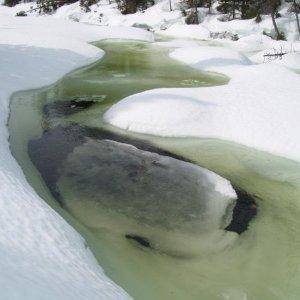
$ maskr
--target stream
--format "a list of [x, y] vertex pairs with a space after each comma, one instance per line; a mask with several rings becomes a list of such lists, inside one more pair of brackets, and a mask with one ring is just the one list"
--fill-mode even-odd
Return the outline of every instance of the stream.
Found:
[[[228, 78], [219, 74], [198, 71], [167, 57], [171, 48], [140, 42], [108, 40], [96, 44], [107, 53], [102, 60], [94, 64], [70, 73], [52, 86], [35, 90], [19, 92], [13, 95], [10, 108], [9, 128], [11, 151], [22, 168], [27, 179], [41, 197], [82, 235], [107, 275], [136, 299], [264, 299], [300, 299], [300, 261], [299, 257], [300, 245], [300, 205], [299, 201], [300, 183], [300, 163], [230, 142], [212, 139], [188, 138], [168, 138], [134, 133], [119, 129], [104, 123], [102, 116], [110, 106], [127, 96], [150, 89], [164, 87], [204, 87], [228, 83]], [[255, 196], [258, 207], [258, 215], [250, 222], [248, 230], [239, 235], [227, 231], [223, 245], [212, 245], [220, 249], [208, 251], [197, 255], [198, 243], [194, 243], [194, 236], [184, 235], [162, 230], [142, 229], [157, 237], [161, 245], [167, 244], [172, 254], [139, 246], [124, 237], [124, 228], [139, 230], [138, 225], [127, 218], [116, 221], [115, 216], [108, 213], [101, 215], [101, 225], [97, 228], [88, 222], [96, 217], [86, 214], [90, 211], [83, 201], [78, 204], [82, 215], [74, 215], [64, 208], [53, 196], [29, 155], [30, 142], [39, 139], [44, 132], [50, 131], [57, 126], [69, 126], [75, 123], [85, 127], [98, 129], [130, 140], [145, 141], [153, 147], [167, 152], [210, 170], [230, 180], [232, 184]], [[71, 197], [73, 187], [61, 179], [59, 185], [65, 197]]]

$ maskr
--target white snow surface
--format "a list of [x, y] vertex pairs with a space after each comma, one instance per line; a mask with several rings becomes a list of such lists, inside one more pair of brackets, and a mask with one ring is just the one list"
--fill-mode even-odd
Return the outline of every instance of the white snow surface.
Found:
[[174, 1], [173, 6], [178, 10], [169, 11], [169, 0], [158, 1], [157, 4], [144, 11], [140, 11], [134, 14], [122, 15], [118, 9], [116, 2], [110, 3], [104, 0], [97, 4], [91, 6], [91, 12], [84, 12], [78, 2], [59, 8], [55, 14], [55, 17], [59, 18], [77, 20], [75, 21], [104, 25], [116, 25], [131, 26], [134, 24], [147, 24], [152, 27], [156, 28], [160, 28], [160, 26], [167, 24], [172, 24], [183, 18], [182, 17], [177, 3], [178, 1]]
[[209, 38], [210, 36], [210, 31], [200, 24], [198, 25], [175, 24], [173, 24], [168, 28], [164, 31], [159, 32], [169, 36], [173, 36], [183, 38], [187, 38], [205, 40]]
[[296, 160], [300, 161], [300, 140], [299, 136], [300, 126], [300, 76], [282, 66], [274, 64], [267, 64], [253, 65], [247, 58], [233, 50], [213, 47], [199, 47], [178, 48], [169, 55], [196, 68], [223, 73], [231, 77], [229, 83], [223, 86], [183, 89], [157, 89], [127, 97], [109, 109], [104, 116], [105, 120], [115, 126], [136, 132], [165, 136], [175, 136], [180, 137], [187, 136], [211, 138], [216, 138], [235, 142]]
[[[133, 14], [122, 15], [118, 9], [115, 1], [102, 0], [90, 7], [90, 11], [86, 12], [81, 7], [78, 2], [60, 7], [53, 15], [54, 18], [72, 20], [78, 22], [95, 24], [105, 26], [124, 26], [147, 25], [151, 27], [153, 31], [163, 35], [194, 39], [209, 39], [211, 33], [226, 33], [237, 34], [240, 39], [234, 42], [229, 39], [217, 39], [217, 41], [236, 47], [244, 47], [254, 49], [253, 51], [265, 49], [268, 43], [270, 48], [288, 43], [275, 41], [262, 34], [274, 35], [273, 25], [270, 16], [263, 15], [261, 23], [256, 23], [254, 19], [244, 20], [237, 19], [226, 22], [220, 20], [221, 15], [216, 10], [217, 3], [214, 4], [210, 15], [207, 8], [198, 8], [199, 25], [189, 25], [185, 24], [185, 17], [182, 16], [181, 9], [183, 5], [181, 0], [171, 0], [172, 10], [170, 11], [170, 0], [160, 0], [156, 1], [155, 5], [143, 11], [139, 11]], [[285, 35], [289, 43], [299, 39], [295, 18], [295, 15], [288, 12], [288, 6], [291, 4], [285, 3], [280, 10], [281, 17], [276, 19], [277, 24], [279, 28]], [[18, 4], [12, 8], [7, 9], [7, 13], [14, 15], [20, 10], [29, 11], [31, 7], [36, 7], [36, 2]], [[28, 12], [29, 15], [37, 15], [37, 11]], [[248, 37], [252, 40], [247, 41]]]
[[92, 62], [102, 57], [103, 51], [87, 43], [92, 41], [108, 38], [124, 38], [152, 41], [153, 37], [151, 33], [139, 29], [118, 27], [105, 27], [93, 26], [55, 19], [50, 17], [32, 18], [16, 18], [9, 16], [8, 8], [0, 7], [0, 158], [0, 271], [0, 284], [1, 288], [0, 299], [29, 299], [33, 300], [56, 299], [128, 299], [129, 295], [109, 279], [105, 275], [90, 251], [85, 245], [83, 238], [41, 199], [27, 182], [22, 171], [9, 151], [8, 132], [6, 125], [9, 111], [9, 98], [14, 91], [35, 88], [51, 84], [68, 72], [74, 69]]
[[241, 65], [248, 65], [252, 63], [248, 58], [236, 51], [232, 50], [228, 48], [220, 47], [198, 47], [191, 47], [179, 48], [170, 53], [170, 57], [176, 59], [193, 66], [194, 67], [203, 70], [212, 71], [216, 71], [218, 67], [230, 66]]
[[273, 49], [267, 49], [269, 50], [264, 50], [259, 52], [252, 56], [251, 55], [251, 60], [254, 62], [259, 63], [263, 63], [265, 62], [275, 64], [283, 65], [291, 69], [300, 70], [300, 52], [291, 52], [286, 54], [280, 59], [273, 60], [269, 60], [263, 56], [269, 54], [274, 54], [275, 52], [271, 50]]
[[[258, 37], [264, 32], [268, 34], [274, 34], [273, 24], [270, 16], [262, 16], [262, 22], [256, 23], [254, 19], [244, 20], [237, 19], [227, 22], [220, 21], [220, 15], [216, 10], [216, 2], [212, 10], [212, 14], [208, 14], [208, 8], [198, 8], [199, 25], [186, 25], [180, 9], [183, 7], [181, 0], [171, 0], [172, 10], [170, 11], [170, 0], [157, 0], [155, 5], [143, 11], [134, 14], [122, 15], [117, 8], [117, 3], [104, 0], [96, 4], [91, 6], [91, 11], [87, 12], [83, 11], [78, 2], [64, 6], [58, 9], [54, 16], [58, 18], [67, 19], [71, 19], [80, 22], [97, 24], [102, 25], [118, 25], [131, 26], [135, 24], [146, 24], [152, 27], [153, 30], [161, 34], [179, 37], [198, 39], [204, 39], [209, 38], [211, 32], [215, 33], [222, 32], [229, 32], [233, 34], [238, 34], [239, 38], [247, 37], [252, 35]], [[298, 39], [297, 29], [295, 19], [295, 15], [288, 12], [288, 4], [284, 4], [279, 12], [283, 16], [276, 20], [280, 31], [284, 32], [288, 41], [293, 41]], [[17, 9], [21, 10], [22, 6]]]

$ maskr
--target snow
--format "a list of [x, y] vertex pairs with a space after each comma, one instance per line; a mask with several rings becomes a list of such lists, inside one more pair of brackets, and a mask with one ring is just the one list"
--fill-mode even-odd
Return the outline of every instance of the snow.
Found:
[[213, 47], [200, 47], [180, 48], [171, 53], [171, 57], [176, 58], [196, 68], [223, 73], [231, 77], [228, 84], [221, 86], [186, 89], [160, 89], [149, 91], [128, 97], [111, 107], [106, 113], [104, 117], [106, 121], [115, 126], [132, 131], [163, 136], [184, 136], [216, 138], [235, 142], [296, 160], [300, 161], [300, 141], [299, 137], [300, 121], [300, 104], [299, 100], [300, 90], [300, 76], [282, 66], [271, 64], [252, 65], [247, 58], [233, 50]]
[[[272, 54], [276, 53], [276, 50], [274, 53], [274, 49], [267, 49], [269, 50], [264, 50], [259, 52], [251, 57], [251, 60], [257, 63], [261, 63], [265, 62], [275, 64], [283, 65], [291, 69], [300, 69], [300, 53], [298, 52], [287, 52], [287, 54], [283, 55], [281, 59], [273, 59], [269, 60], [263, 56], [267, 54]], [[286, 53], [286, 51], [283, 47], [282, 51]], [[279, 48], [277, 52], [280, 52]]]
[[[199, 8], [198, 13], [200, 25], [187, 25], [181, 12], [182, 4], [181, 0], [171, 0], [172, 10], [170, 12], [170, 0], [164, 0], [157, 1], [154, 6], [134, 14], [122, 15], [118, 9], [116, 2], [110, 3], [105, 0], [91, 6], [91, 11], [87, 12], [83, 11], [78, 2], [60, 7], [52, 17], [62, 19], [70, 19], [74, 21], [79, 22], [108, 26], [147, 26], [153, 31], [163, 36], [170, 37], [182, 38], [197, 42], [207, 40], [215, 44], [224, 46], [233, 49], [237, 51], [241, 51], [247, 55], [253, 55], [259, 52], [267, 50], [269, 51], [274, 48], [278, 50], [282, 48], [289, 52], [300, 52], [300, 44], [294, 15], [288, 12], [289, 3], [283, 4], [279, 12], [283, 16], [276, 19], [279, 28], [285, 35], [288, 41], [276, 41], [265, 34], [274, 35], [273, 25], [270, 16], [262, 16], [262, 21], [256, 24], [255, 19], [243, 20], [236, 19], [226, 22], [220, 21], [220, 15], [216, 9], [217, 3], [213, 5], [212, 13], [208, 15], [208, 9], [204, 8]], [[229, 37], [237, 34], [239, 39], [233, 42]], [[28, 7], [30, 4], [21, 4], [15, 11], [21, 10], [23, 5]], [[261, 59], [254, 56], [253, 62], [261, 62]], [[226, 38], [220, 38], [223, 34]], [[31, 5], [36, 6], [32, 2]]]
[[196, 68], [203, 70], [212, 71], [217, 71], [217, 68], [220, 67], [236, 65], [248, 65], [252, 63], [248, 58], [236, 51], [227, 48], [219, 47], [197, 47], [191, 47], [179, 48], [173, 51], [169, 56], [173, 58], [184, 62], [191, 65]]
[[184, 38], [190, 38], [204, 40], [209, 38], [210, 36], [210, 31], [201, 25], [192, 25], [178, 24], [174, 24], [164, 31], [160, 31], [160, 33], [164, 33], [166, 35], [170, 36], [174, 36]]
[[109, 279], [105, 275], [90, 251], [86, 246], [82, 237], [41, 199], [27, 182], [22, 171], [10, 152], [6, 125], [9, 111], [9, 98], [14, 91], [35, 88], [51, 84], [68, 72], [74, 69], [92, 62], [104, 56], [102, 51], [86, 42], [109, 38], [125, 38], [152, 41], [153, 37], [151, 33], [135, 28], [91, 26], [47, 17], [38, 18], [34, 17], [18, 18], [11, 17], [8, 9], [0, 6], [0, 65], [0, 187], [0, 206], [1, 210], [0, 223], [0, 274], [1, 298], [7, 299], [128, 299], [129, 295]]
[[[137, 24], [146, 24], [159, 34], [170, 36], [198, 39], [206, 39], [210, 37], [210, 33], [227, 32], [234, 34], [238, 34], [239, 38], [251, 36], [262, 36], [264, 31], [269, 34], [274, 34], [272, 21], [270, 16], [262, 16], [262, 21], [256, 24], [255, 19], [243, 20], [236, 19], [226, 22], [220, 21], [220, 14], [215, 10], [216, 4], [212, 10], [212, 14], [208, 14], [207, 8], [199, 8], [198, 13], [200, 25], [185, 25], [185, 19], [181, 12], [182, 4], [180, 0], [171, 0], [172, 10], [170, 12], [170, 0], [165, 0], [157, 1], [155, 5], [141, 12], [127, 15], [122, 15], [118, 9], [115, 2], [111, 3], [105, 0], [91, 6], [91, 12], [84, 12], [78, 2], [60, 7], [54, 15], [55, 18], [69, 19], [81, 22], [109, 26], [119, 25], [130, 26]], [[288, 41], [295, 41], [298, 37], [297, 29], [294, 15], [288, 12], [289, 3], [285, 3], [279, 12], [283, 16], [276, 19], [279, 29], [284, 32]]]
[[[168, 93], [160, 94], [152, 92], [147, 92], [127, 97], [118, 103], [106, 112], [105, 116], [105, 120], [114, 125], [131, 131], [168, 135], [173, 131], [175, 135], [180, 130], [184, 135], [184, 127], [188, 124], [198, 122], [196, 120], [206, 118], [209, 122], [209, 115], [204, 114], [206, 111], [213, 108], [213, 104], [206, 101], [199, 101], [192, 97], [183, 96], [172, 93]], [[171, 124], [173, 128], [169, 128]]]
[[90, 25], [66, 21], [49, 17], [36, 18], [36, 17], [13, 18], [3, 15], [0, 20], [0, 26], [4, 29], [1, 33], [1, 44], [20, 45], [34, 46], [48, 48], [56, 49], [58, 48], [72, 51], [78, 54], [89, 56], [93, 58], [99, 52], [98, 48], [91, 45], [87, 46], [86, 42], [93, 42], [101, 39], [126, 37], [128, 39], [142, 40], [149, 41], [153, 41], [153, 34], [144, 30], [136, 28], [120, 27], [113, 27], [109, 29], [101, 26], [90, 26]]
[[[58, 18], [70, 19], [82, 22], [103, 25], [116, 25], [131, 26], [136, 23], [141, 24], [147, 24], [152, 27], [159, 28], [161, 25], [170, 23], [171, 24], [182, 18], [180, 10], [169, 11], [169, 0], [160, 1], [155, 5], [144, 11], [129, 15], [122, 15], [118, 9], [116, 3], [110, 3], [101, 2], [101, 5], [96, 4], [91, 6], [91, 12], [84, 12], [81, 8], [78, 2], [70, 5], [66, 5], [58, 9], [54, 16]], [[176, 7], [176, 0], [173, 5]]]
[[300, 53], [286, 53], [288, 54], [284, 55], [282, 59], [277, 61], [276, 62], [292, 69], [296, 69], [300, 70]]
[[[119, 26], [148, 25], [156, 32], [163, 35], [197, 39], [209, 39], [211, 33], [222, 33], [226, 32], [238, 35], [241, 41], [235, 42], [226, 39], [221, 42], [232, 44], [233, 48], [242, 44], [252, 48], [265, 43], [268, 37], [262, 33], [274, 34], [273, 24], [270, 16], [262, 16], [262, 21], [256, 24], [255, 19], [243, 20], [237, 19], [225, 22], [220, 20], [221, 15], [216, 11], [216, 2], [211, 14], [208, 14], [208, 9], [199, 7], [198, 12], [200, 23], [199, 25], [185, 25], [185, 19], [182, 15], [181, 10], [183, 6], [181, 0], [171, 0], [172, 9], [170, 12], [170, 0], [164, 0], [156, 1], [155, 5], [143, 11], [139, 11], [134, 14], [122, 15], [118, 9], [116, 3], [105, 0], [91, 6], [89, 12], [85, 12], [80, 6], [78, 2], [60, 7], [53, 15], [54, 18], [107, 26]], [[289, 2], [283, 5], [279, 11], [282, 17], [276, 19], [279, 28], [285, 35], [289, 42], [299, 39], [295, 18], [295, 15], [288, 12]], [[6, 10], [12, 15], [21, 10], [27, 11], [32, 7], [36, 7], [36, 2], [18, 4], [14, 7]], [[273, 46], [279, 42], [269, 39], [268, 43]], [[253, 42], [242, 41], [242, 38], [251, 38]], [[36, 11], [28, 13], [31, 15], [37, 15]]]

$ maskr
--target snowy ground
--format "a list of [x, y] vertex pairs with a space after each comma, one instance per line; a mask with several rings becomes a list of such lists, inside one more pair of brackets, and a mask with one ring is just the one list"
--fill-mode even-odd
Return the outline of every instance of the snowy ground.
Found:
[[124, 299], [129, 297], [125, 292], [106, 277], [82, 239], [62, 218], [44, 203], [26, 181], [20, 168], [10, 153], [8, 139], [8, 132], [6, 126], [9, 110], [9, 98], [14, 91], [40, 87], [52, 83], [71, 70], [94, 61], [102, 56], [104, 52], [86, 42], [112, 37], [136, 39], [151, 41], [153, 37], [151, 33], [142, 30], [131, 28], [109, 27], [99, 27], [48, 18], [14, 18], [7, 15], [7, 9], [0, 7], [0, 14], [0, 122], [0, 205], [1, 209], [0, 224], [0, 271], [1, 299]]
[[[138, 12], [131, 15], [123, 15], [119, 12], [115, 3], [109, 4], [108, 2], [102, 1], [95, 5], [91, 6], [91, 11], [87, 13], [82, 10], [78, 2], [70, 5], [61, 7], [56, 13], [55, 17], [67, 19], [72, 19], [77, 21], [102, 25], [118, 25], [131, 26], [135, 24], [146, 24], [152, 27], [156, 31], [166, 35], [172, 35], [176, 37], [180, 36], [182, 37], [203, 39], [207, 38], [210, 32], [222, 32], [227, 31], [240, 36], [238, 37], [244, 37], [253, 34], [260, 34], [264, 31], [268, 33], [273, 33], [273, 27], [271, 18], [264, 15], [260, 24], [255, 23], [254, 19], [248, 20], [235, 20], [228, 22], [223, 22], [219, 21], [220, 15], [216, 13], [216, 9], [212, 9], [213, 14], [206, 16], [207, 9], [199, 9], [200, 25], [192, 26], [185, 25], [184, 18], [181, 13], [180, 8], [182, 5], [180, 0], [171, 0], [172, 8], [170, 12], [170, 4], [169, 0], [157, 1], [157, 4], [142, 12]], [[280, 30], [286, 33], [288, 40], [294, 40], [297, 35], [295, 16], [288, 13], [286, 4], [280, 11], [282, 17], [277, 20]]]
[[[164, 36], [179, 38], [203, 40], [210, 40], [227, 47], [250, 54], [257, 54], [254, 58], [255, 62], [261, 62], [263, 59], [263, 54], [281, 50], [285, 52], [300, 52], [300, 38], [296, 28], [295, 15], [288, 12], [288, 4], [282, 5], [280, 11], [281, 17], [276, 20], [278, 27], [286, 36], [287, 41], [275, 41], [263, 33], [274, 35], [273, 25], [270, 16], [262, 16], [262, 22], [256, 23], [254, 19], [244, 20], [237, 19], [227, 22], [220, 21], [220, 14], [216, 12], [215, 4], [210, 15], [205, 8], [199, 8], [199, 19], [201, 23], [198, 25], [186, 25], [180, 9], [182, 5], [180, 0], [171, 0], [172, 10], [170, 12], [170, 1], [166, 0], [156, 1], [156, 4], [144, 11], [133, 14], [126, 15], [122, 15], [118, 9], [117, 4], [113, 1], [102, 0], [98, 3], [91, 6], [89, 12], [84, 11], [78, 2], [60, 7], [52, 16], [53, 18], [67, 20], [71, 20], [75, 22], [94, 24], [102, 26], [148, 26], [154, 32]], [[2, 8], [6, 14], [13, 16], [20, 11], [25, 11], [32, 16], [37, 16], [39, 12], [35, 11], [28, 12], [37, 5], [33, 2], [31, 3], [19, 4], [12, 8]], [[237, 35], [239, 39], [236, 41], [232, 41], [230, 36]]]
[[[104, 0], [92, 6], [90, 12], [84, 12], [80, 6], [79, 2], [59, 8], [54, 15], [55, 18], [66, 19], [70, 19], [79, 22], [108, 26], [122, 25], [123, 26], [132, 26], [147, 25], [156, 33], [161, 35], [179, 38], [205, 40], [210, 40], [230, 48], [250, 54], [255, 54], [254, 62], [263, 62], [263, 54], [270, 53], [281, 50], [285, 52], [298, 53], [297, 64], [296, 68], [300, 68], [299, 60], [300, 44], [294, 15], [289, 13], [287, 5], [283, 5], [279, 13], [283, 16], [277, 19], [277, 23], [281, 31], [285, 33], [287, 41], [275, 41], [262, 33], [275, 34], [270, 16], [263, 16], [261, 23], [256, 23], [254, 19], [246, 20], [234, 20], [227, 22], [223, 22], [219, 20], [220, 16], [214, 7], [211, 14], [207, 16], [207, 9], [203, 8], [199, 8], [199, 18], [201, 23], [198, 25], [186, 25], [180, 10], [181, 4], [180, 0], [171, 0], [172, 8], [170, 12], [170, 4], [169, 0], [158, 1], [154, 6], [142, 12], [138, 12], [131, 15], [122, 15], [117, 8], [116, 3], [109, 3]], [[212, 39], [211, 36], [220, 33], [228, 33], [232, 35], [236, 34], [240, 39], [237, 41], [233, 41], [229, 38], [216, 38]], [[21, 8], [15, 8], [16, 11]]]
[[[55, 18], [71, 20], [79, 22], [108, 26], [129, 26], [145, 24], [149, 26], [156, 32], [166, 35], [170, 35], [178, 37], [205, 39], [212, 33], [229, 32], [237, 35], [241, 38], [266, 32], [271, 35], [274, 31], [270, 16], [263, 16], [261, 23], [256, 23], [254, 19], [246, 20], [234, 20], [227, 22], [223, 22], [219, 20], [220, 16], [215, 9], [216, 3], [212, 10], [212, 14], [207, 15], [207, 9], [203, 8], [199, 8], [199, 16], [200, 24], [190, 26], [185, 24], [181, 11], [182, 4], [180, 0], [171, 0], [172, 10], [170, 12], [170, 1], [166, 0], [156, 1], [156, 4], [144, 11], [128, 15], [122, 15], [117, 8], [117, 4], [113, 1], [103, 0], [96, 4], [91, 6], [91, 10], [87, 13], [80, 7], [79, 2], [64, 6], [58, 9], [53, 16]], [[279, 11], [282, 17], [277, 19], [277, 23], [281, 31], [285, 33], [288, 41], [294, 41], [298, 36], [294, 14], [288, 12], [288, 4], [284, 4]], [[7, 14], [14, 15], [20, 10], [28, 11], [36, 6], [34, 2], [17, 5], [13, 8], [7, 8]], [[37, 15], [37, 11], [32, 11], [28, 15]]]

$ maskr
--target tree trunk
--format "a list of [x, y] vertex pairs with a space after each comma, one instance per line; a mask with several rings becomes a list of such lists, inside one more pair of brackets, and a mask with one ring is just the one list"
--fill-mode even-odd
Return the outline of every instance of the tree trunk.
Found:
[[197, 0], [193, 0], [195, 11], [195, 15], [197, 19], [196, 22], [198, 25], [199, 23], [198, 13]]
[[232, 16], [234, 20], [235, 18], [235, 13], [236, 5], [236, 1], [233, 1], [232, 8]]
[[246, 4], [245, 0], [243, 0], [241, 4], [241, 18], [244, 19], [246, 18]]
[[275, 16], [275, 10], [272, 10], [271, 15], [272, 21], [276, 35], [276, 40], [278, 40], [280, 36], [280, 33], [278, 27], [276, 23]]
[[172, 10], [172, 4], [171, 0], [169, 0], [169, 6], [171, 12]]
[[300, 40], [300, 26], [298, 12], [298, 8], [296, 2], [296, 0], [293, 0], [294, 7], [296, 19], [297, 26], [298, 30], [299, 38]]
[[209, 8], [208, 13], [209, 14], [211, 14], [211, 12], [212, 0], [210, 0], [208, 3], [208, 10]]

